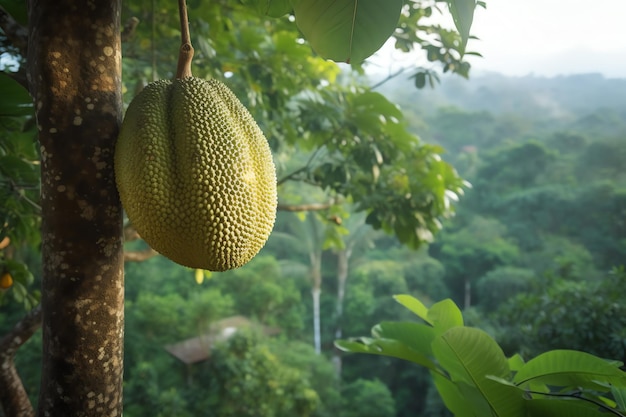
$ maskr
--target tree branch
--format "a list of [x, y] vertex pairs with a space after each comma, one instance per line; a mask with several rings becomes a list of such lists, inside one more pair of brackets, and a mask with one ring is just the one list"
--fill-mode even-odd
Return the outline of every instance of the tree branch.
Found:
[[308, 211], [319, 211], [327, 209], [331, 207], [335, 204], [334, 200], [329, 201], [331, 202], [325, 203], [316, 203], [295, 205], [283, 204], [278, 204], [278, 210], [285, 211], [295, 212]]
[[[124, 262], [142, 262], [160, 254], [151, 248], [146, 248], [148, 249], [137, 251], [124, 251]], [[123, 232], [124, 236], [124, 241], [127, 242], [134, 241], [142, 238], [131, 223], [124, 226]]]
[[600, 402], [593, 399], [582, 396], [582, 393], [567, 393], [563, 394], [559, 393], [552, 393], [538, 392], [530, 390], [529, 393], [539, 395], [557, 397], [563, 397], [577, 399], [585, 401], [592, 403], [602, 409], [608, 413], [613, 414], [620, 417], [626, 417], [626, 416], [618, 411]]
[[320, 147], [315, 150], [309, 158], [307, 162], [304, 166], [299, 168], [282, 178], [277, 181], [277, 185], [279, 186], [283, 183], [293, 178], [297, 175], [308, 170], [313, 161], [321, 150], [325, 148], [324, 147]]
[[404, 73], [408, 68], [404, 67], [394, 73], [387, 75], [387, 77], [379, 81], [373, 85], [368, 88], [369, 91], [373, 90], [383, 85], [389, 81]]
[[9, 40], [19, 51], [22, 56], [26, 58], [28, 45], [28, 32], [27, 28], [18, 23], [1, 5], [0, 8], [0, 27]]
[[15, 325], [15, 327], [0, 340], [0, 386], [4, 387], [0, 391], [0, 404], [4, 410], [4, 414], [8, 416], [34, 417], [35, 413], [22, 382], [15, 367], [14, 358], [17, 349], [21, 346], [40, 328], [42, 320], [42, 313], [40, 305], [33, 309]]
[[124, 251], [124, 262], [142, 262], [160, 254], [151, 248], [148, 249], [140, 251]]
[[121, 34], [121, 40], [122, 42], [126, 42], [130, 40], [134, 35], [137, 27], [139, 23], [139, 19], [135, 17], [130, 17], [126, 22], [123, 28], [123, 30]]

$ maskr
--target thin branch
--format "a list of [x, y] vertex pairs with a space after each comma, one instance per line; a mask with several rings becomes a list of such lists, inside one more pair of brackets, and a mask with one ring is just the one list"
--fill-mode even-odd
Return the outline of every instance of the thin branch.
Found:
[[277, 183], [278, 186], [292, 179], [299, 174], [308, 170], [308, 165], [304, 165], [306, 166], [301, 167], [290, 173], [284, 177], [278, 180]]
[[[147, 260], [160, 254], [151, 248], [146, 249], [137, 251], [124, 251], [124, 262], [142, 262]], [[135, 241], [141, 239], [141, 237], [132, 224], [128, 224], [124, 226], [123, 233], [125, 242]]]
[[42, 314], [40, 304], [38, 306], [29, 311], [29, 313], [20, 320], [9, 333], [5, 334], [0, 340], [0, 358], [4, 359], [5, 357], [10, 356], [12, 357], [20, 346], [21, 346], [38, 330], [41, 325]]
[[28, 32], [27, 28], [18, 23], [1, 5], [0, 8], [0, 27], [6, 36], [19, 51], [22, 56], [26, 58], [28, 45]]
[[136, 29], [139, 23], [139, 19], [135, 17], [132, 17], [127, 20], [125, 25], [121, 34], [121, 40], [122, 42], [126, 42], [130, 40], [134, 35], [136, 31]]
[[39, 305], [32, 310], [16, 324], [14, 328], [0, 339], [0, 384], [3, 388], [0, 391], [0, 404], [6, 416], [35, 417], [34, 410], [21, 380], [15, 367], [14, 358], [16, 351], [40, 328], [42, 321], [42, 315], [41, 306]]
[[334, 200], [329, 201], [331, 202], [325, 203], [316, 203], [295, 205], [283, 204], [278, 204], [277, 209], [283, 211], [297, 212], [308, 211], [319, 211], [327, 209], [331, 207], [335, 204]]
[[307, 171], [315, 158], [322, 149], [326, 149], [324, 147], [320, 147], [315, 150], [309, 158], [307, 162], [304, 166], [299, 168], [282, 178], [277, 181], [277, 185], [280, 185], [285, 182], [291, 179], [302, 172]]
[[124, 262], [142, 262], [147, 260], [160, 254], [151, 248], [140, 251], [124, 251]]
[[373, 85], [368, 88], [368, 90], [373, 90], [379, 87], [398, 76], [402, 74], [408, 69], [410, 69], [408, 67], [404, 67], [394, 73], [390, 74], [385, 78]]
[[549, 393], [532, 391], [528, 391], [528, 393], [533, 394], [548, 396], [557, 397], [565, 397], [569, 398], [578, 399], [592, 403], [610, 413], [620, 417], [626, 417], [625, 415], [614, 409], [602, 403], [589, 398], [583, 397], [582, 395], [570, 394]]
[[177, 71], [176, 74], [176, 78], [182, 79], [192, 77], [191, 64], [194, 53], [194, 49], [192, 46], [190, 38], [188, 18], [187, 9], [185, 0], [178, 0], [179, 7], [179, 11], [181, 31], [181, 46], [179, 54]]

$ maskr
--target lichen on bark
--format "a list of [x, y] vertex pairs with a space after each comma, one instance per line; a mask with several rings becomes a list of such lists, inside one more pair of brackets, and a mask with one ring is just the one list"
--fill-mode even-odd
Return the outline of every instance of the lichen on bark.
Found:
[[38, 408], [38, 416], [122, 416], [123, 324], [123, 284], [122, 211], [114, 181], [113, 152], [122, 116], [120, 30], [120, 1], [31, 0], [29, 4], [29, 34], [28, 63], [30, 90], [35, 102], [41, 154], [41, 184], [43, 283], [42, 289], [43, 333], [43, 366]]

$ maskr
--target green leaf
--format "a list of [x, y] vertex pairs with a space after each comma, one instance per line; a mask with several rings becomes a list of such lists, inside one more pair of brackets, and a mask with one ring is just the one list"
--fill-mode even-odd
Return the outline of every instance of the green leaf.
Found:
[[[485, 332], [479, 329], [464, 327], [454, 327], [444, 333], [433, 341], [433, 352], [440, 365], [448, 372], [453, 382], [462, 382], [477, 389], [479, 394], [486, 403], [494, 416], [503, 416], [510, 417], [523, 416], [523, 399], [524, 391], [514, 386], [503, 384], [490, 378], [491, 375], [505, 380], [510, 377], [510, 371], [507, 359], [498, 344]], [[480, 399], [474, 399], [476, 404], [480, 403]]]
[[425, 324], [409, 322], [382, 322], [372, 328], [372, 333], [375, 338], [384, 339], [396, 340], [408, 347], [428, 357], [432, 356], [432, 349], [431, 345], [436, 335], [434, 328]]
[[355, 63], [360, 63], [379, 49], [392, 34], [398, 23], [403, 4], [403, 0], [387, 0], [383, 3], [379, 0], [292, 0], [297, 25], [314, 50], [321, 56], [338, 62]]
[[526, 407], [529, 416], [536, 417], [559, 417], [557, 416], [568, 417], [572, 416], [581, 417], [606, 417], [611, 415], [597, 405], [579, 398], [544, 398], [536, 399], [526, 400]]
[[462, 45], [459, 52], [464, 52], [467, 43], [470, 36], [470, 31], [473, 21], [474, 12], [476, 5], [476, 0], [447, 0], [449, 8], [454, 20], [455, 25], [462, 39]]
[[611, 392], [615, 401], [617, 405], [620, 410], [626, 411], [626, 387], [621, 387], [611, 386]]
[[335, 341], [335, 346], [342, 351], [354, 353], [366, 353], [391, 357], [402, 359], [421, 365], [435, 372], [441, 372], [433, 361], [424, 355], [411, 349], [402, 343], [396, 340], [364, 338], [357, 338], [359, 339], [341, 340]]
[[432, 325], [433, 323], [428, 317], [428, 308], [420, 301], [414, 297], [407, 295], [396, 295], [392, 297], [399, 303], [408, 309], [419, 317], [423, 320]]
[[292, 8], [289, 0], [268, 0], [268, 6], [266, 12], [267, 15], [271, 17], [280, 17], [290, 12]]
[[509, 366], [510, 370], [516, 372], [520, 369], [525, 365], [525, 363], [523, 359], [520, 355], [516, 353], [508, 359]]
[[460, 326], [464, 325], [462, 314], [461, 312], [454, 302], [450, 299], [445, 299], [433, 305], [429, 310], [427, 316], [429, 320], [440, 334], [454, 327]]
[[0, 91], [2, 91], [2, 100], [0, 100], [0, 116], [20, 116], [33, 114], [33, 109], [32, 100], [26, 89], [16, 81], [4, 73], [0, 73]]
[[6, 155], [1, 157], [0, 158], [0, 173], [12, 179], [12, 181], [20, 185], [24, 183], [29, 184], [38, 183], [38, 173], [34, 165], [20, 158], [13, 155]]
[[517, 385], [524, 386], [530, 382], [547, 384], [562, 387], [578, 387], [606, 391], [606, 386], [598, 382], [608, 383], [620, 387], [626, 387], [626, 374], [613, 363], [584, 352], [569, 350], [554, 350], [542, 354], [531, 360], [517, 372], [513, 380]]
[[468, 399], [462, 395], [457, 385], [442, 375], [432, 373], [433, 380], [436, 388], [446, 407], [453, 413], [455, 417], [475, 417], [476, 415], [469, 405]]
[[27, 2], [22, 0], [0, 0], [0, 7], [4, 8], [15, 20], [23, 25], [28, 25], [28, 17]]
[[288, 13], [292, 10], [291, 5], [289, 0], [242, 0], [243, 4], [255, 10], [258, 14], [263, 15], [267, 15], [271, 17], [280, 17]]

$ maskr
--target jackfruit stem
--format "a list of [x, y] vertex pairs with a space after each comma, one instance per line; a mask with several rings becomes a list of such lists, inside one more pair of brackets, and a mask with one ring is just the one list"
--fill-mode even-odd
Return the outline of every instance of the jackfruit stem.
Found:
[[194, 53], [194, 49], [191, 43], [189, 29], [187, 9], [185, 0], [178, 0], [181, 32], [181, 47], [179, 53], [178, 63], [177, 67], [176, 78], [182, 79], [185, 78], [192, 77], [191, 64]]

